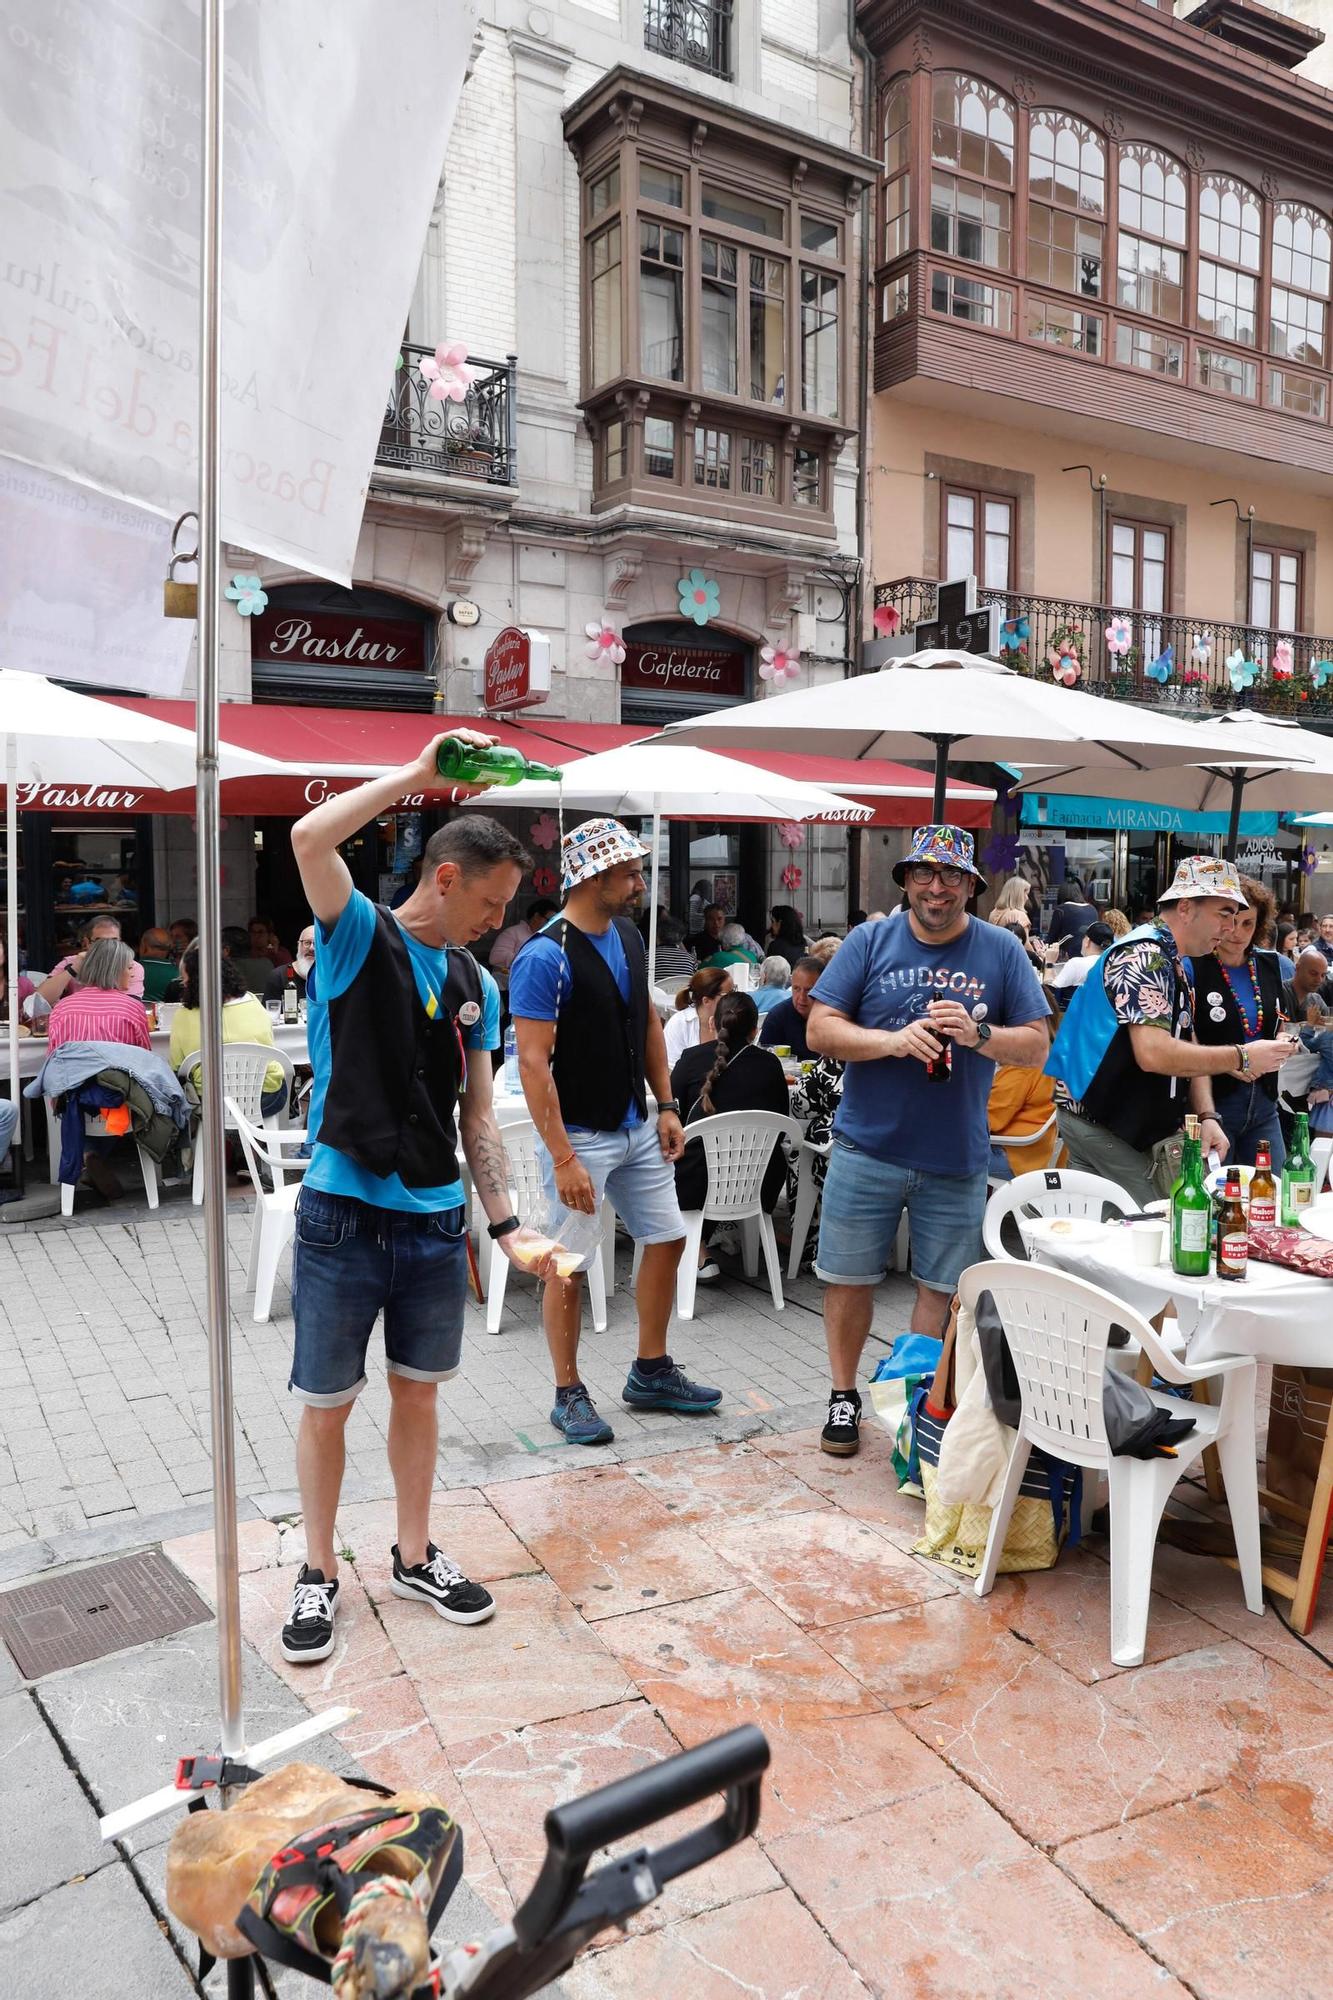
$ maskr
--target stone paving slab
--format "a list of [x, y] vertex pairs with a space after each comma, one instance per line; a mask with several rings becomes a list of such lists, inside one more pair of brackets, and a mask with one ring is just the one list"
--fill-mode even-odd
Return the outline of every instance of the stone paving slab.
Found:
[[120, 1860], [79, 1882], [62, 1887], [0, 1919], [0, 1978], [15, 2000], [163, 2000], [183, 1999], [196, 1990], [129, 1867]]
[[13, 1910], [80, 1875], [90, 1875], [116, 1858], [100, 1841], [95, 1811], [63, 1757], [34, 1696], [17, 1692], [0, 1701], [0, 1793], [4, 1796], [0, 1818], [0, 1912]]

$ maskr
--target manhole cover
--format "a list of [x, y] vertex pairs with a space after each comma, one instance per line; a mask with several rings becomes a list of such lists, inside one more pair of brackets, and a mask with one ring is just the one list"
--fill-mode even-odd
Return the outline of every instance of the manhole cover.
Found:
[[0, 1594], [0, 1634], [25, 1678], [31, 1680], [157, 1639], [210, 1619], [211, 1611], [160, 1551], [153, 1550], [69, 1574], [54, 1576]]

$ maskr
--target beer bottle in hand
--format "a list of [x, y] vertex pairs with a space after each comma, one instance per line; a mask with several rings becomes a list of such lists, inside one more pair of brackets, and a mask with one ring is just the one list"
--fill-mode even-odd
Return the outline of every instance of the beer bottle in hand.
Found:
[[950, 1038], [939, 1031], [931, 1029], [940, 1045], [938, 1052], [926, 1066], [926, 1079], [933, 1083], [943, 1083], [951, 1080], [952, 1070], [952, 1043]]
[[1277, 1220], [1277, 1186], [1272, 1172], [1271, 1149], [1267, 1142], [1259, 1141], [1256, 1145], [1255, 1167], [1250, 1182], [1248, 1219], [1250, 1228], [1274, 1225]]
[[1246, 1214], [1238, 1170], [1232, 1167], [1227, 1173], [1219, 1219], [1217, 1272], [1218, 1278], [1236, 1281], [1245, 1279], [1247, 1273], [1249, 1244]]

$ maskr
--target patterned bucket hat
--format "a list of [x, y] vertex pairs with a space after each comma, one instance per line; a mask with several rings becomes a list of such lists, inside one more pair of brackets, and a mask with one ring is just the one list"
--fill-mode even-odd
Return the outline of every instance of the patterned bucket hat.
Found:
[[908, 868], [920, 864], [959, 869], [973, 877], [981, 891], [989, 886], [975, 864], [973, 834], [959, 827], [948, 824], [932, 824], [915, 828], [909, 853], [892, 867], [893, 878], [900, 887], [904, 885]]
[[1246, 900], [1238, 872], [1233, 862], [1208, 855], [1191, 855], [1182, 860], [1170, 886], [1158, 899], [1161, 904], [1188, 899], [1223, 898], [1243, 906]]
[[565, 836], [562, 842], [562, 887], [566, 892], [625, 861], [646, 859], [650, 851], [618, 821], [610, 817], [597, 817], [582, 823]]

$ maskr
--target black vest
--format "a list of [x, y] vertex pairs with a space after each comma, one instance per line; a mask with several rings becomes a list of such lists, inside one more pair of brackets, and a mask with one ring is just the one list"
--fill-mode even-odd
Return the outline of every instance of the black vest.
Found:
[[646, 955], [639, 933], [627, 919], [613, 919], [629, 967], [630, 999], [627, 1007], [616, 981], [598, 951], [572, 922], [556, 917], [543, 933], [565, 949], [569, 978], [561, 989], [552, 1070], [564, 1124], [607, 1133], [620, 1130], [631, 1102], [646, 1117], [645, 1044], [649, 1002]]
[[482, 982], [475, 959], [461, 946], [449, 946], [442, 1009], [430, 1019], [420, 999], [408, 946], [400, 925], [385, 907], [377, 905], [375, 931], [365, 961], [349, 988], [329, 1003], [331, 1069], [319, 1139], [379, 1178], [396, 1173], [407, 1188], [448, 1187], [458, 1179], [455, 1111], [466, 1064], [457, 1016], [460, 1008], [483, 1005]]
[[[1249, 1037], [1250, 1027], [1229, 988], [1219, 961], [1212, 954], [1193, 959], [1196, 1004], [1195, 1039], [1205, 1045], [1242, 1045]], [[1282, 960], [1272, 951], [1258, 950], [1253, 954], [1258, 991], [1262, 1002], [1262, 1037], [1273, 1039], [1282, 1005]], [[1255, 1080], [1266, 1096], [1276, 1103], [1278, 1085], [1276, 1072], [1254, 1080], [1237, 1073], [1216, 1075], [1213, 1079], [1214, 1103], [1221, 1102], [1241, 1088], [1248, 1090]], [[1221, 1022], [1212, 1018], [1216, 1012], [1223, 1015]]]

